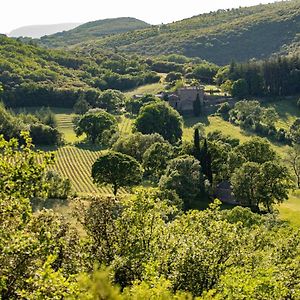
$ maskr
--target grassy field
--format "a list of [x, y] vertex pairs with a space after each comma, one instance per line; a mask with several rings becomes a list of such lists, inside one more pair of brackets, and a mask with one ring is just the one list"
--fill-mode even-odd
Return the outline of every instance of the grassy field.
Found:
[[300, 190], [292, 192], [291, 193], [289, 199], [285, 202], [276, 207], [278, 208], [280, 217], [284, 220], [288, 221], [291, 225], [295, 227], [300, 228]]
[[133, 90], [126, 92], [125, 94], [127, 97], [131, 97], [135, 95], [142, 94], [156, 94], [164, 90], [165, 89], [165, 85], [161, 82], [158, 83], [150, 84], [149, 85], [141, 86]]
[[271, 106], [275, 108], [279, 115], [280, 119], [276, 124], [278, 128], [283, 128], [288, 129], [297, 118], [300, 118], [300, 110], [297, 105], [297, 101], [298, 97], [297, 97], [287, 100], [289, 101], [280, 100], [273, 103], [268, 104], [268, 106]]
[[56, 116], [58, 130], [62, 133], [66, 143], [74, 143], [80, 141], [84, 139], [84, 136], [81, 136], [79, 139], [76, 135], [73, 128], [73, 124], [72, 120], [76, 115], [71, 112], [73, 111], [65, 109], [67, 110], [54, 109], [54, 112]]

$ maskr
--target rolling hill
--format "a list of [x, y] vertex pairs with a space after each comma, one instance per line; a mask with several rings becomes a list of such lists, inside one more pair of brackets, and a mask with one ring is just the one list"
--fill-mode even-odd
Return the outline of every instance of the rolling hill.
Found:
[[12, 31], [7, 35], [10, 37], [24, 37], [39, 38], [45, 35], [49, 35], [64, 31], [70, 30], [80, 25], [82, 23], [64, 23], [62, 24], [42, 25], [36, 25], [21, 27]]
[[[233, 60], [240, 61], [246, 61], [253, 58], [260, 59], [267, 58], [276, 53], [286, 54], [290, 52], [299, 51], [300, 13], [300, 0], [294, 0], [292, 1], [278, 2], [271, 4], [235, 9], [218, 11], [200, 15], [180, 21], [165, 25], [153, 26], [144, 29], [102, 38], [95, 37], [96, 41], [89, 41], [88, 46], [92, 48], [104, 47], [133, 52], [145, 55], [157, 55], [173, 53], [183, 54], [189, 57], [198, 57], [221, 65], [226, 64]], [[55, 45], [51, 40], [43, 39], [44, 44], [52, 46]], [[61, 42], [67, 45], [69, 41], [61, 36]], [[83, 38], [75, 40], [84, 42]]]
[[42, 48], [33, 43], [25, 44], [20, 41], [0, 35], [0, 85], [3, 86], [4, 91], [1, 95], [2, 100], [9, 106], [49, 106], [72, 107], [76, 101], [80, 92], [86, 91], [93, 100], [101, 90], [110, 89], [129, 90], [148, 83], [154, 83], [159, 81], [160, 77], [157, 73], [152, 71], [150, 67], [146, 62], [144, 58], [121, 53], [115, 53], [106, 49], [102, 50], [100, 49], [92, 55], [88, 53]]
[[133, 18], [117, 18], [100, 20], [86, 23], [71, 30], [54, 34], [55, 35], [45, 36], [41, 38], [41, 43], [49, 47], [59, 47], [73, 45], [85, 41], [96, 39], [104, 36], [127, 32], [139, 29], [143, 29], [149, 27], [150, 25], [140, 20]]

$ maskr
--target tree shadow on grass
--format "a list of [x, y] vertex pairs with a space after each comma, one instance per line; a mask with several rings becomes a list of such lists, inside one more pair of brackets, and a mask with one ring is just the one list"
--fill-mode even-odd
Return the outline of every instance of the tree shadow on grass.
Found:
[[[205, 210], [209, 208], [210, 204], [214, 203], [214, 199], [207, 196], [200, 196], [198, 201], [195, 201], [192, 205], [190, 209], [201, 210], [199, 211]], [[220, 207], [221, 210], [225, 210], [232, 209], [238, 205], [230, 204], [229, 204], [222, 202], [221, 206]]]
[[38, 145], [34, 147], [34, 150], [48, 152], [53, 152], [58, 150], [61, 146], [54, 145], [52, 146], [46, 146]]
[[209, 126], [210, 124], [209, 120], [207, 115], [202, 115], [198, 117], [190, 116], [183, 116], [184, 124], [185, 127], [192, 127], [196, 124], [198, 123], [202, 123], [206, 126]]
[[81, 141], [83, 142], [78, 142], [74, 144], [75, 147], [79, 149], [93, 151], [95, 152], [100, 151], [106, 149], [101, 146], [96, 144], [93, 144], [89, 142]]

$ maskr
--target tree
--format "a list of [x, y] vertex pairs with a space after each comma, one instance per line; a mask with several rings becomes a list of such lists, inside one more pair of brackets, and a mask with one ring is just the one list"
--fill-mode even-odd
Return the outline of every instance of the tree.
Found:
[[212, 177], [212, 157], [210, 151], [208, 150], [208, 146], [207, 139], [204, 139], [204, 142], [202, 147], [200, 151], [200, 162], [203, 174], [206, 176], [210, 183], [212, 183], [213, 178]]
[[75, 113], [81, 115], [85, 114], [90, 108], [91, 108], [89, 103], [88, 102], [85, 98], [84, 94], [81, 94], [75, 104], [73, 108]]
[[61, 133], [58, 129], [42, 124], [32, 124], [30, 127], [30, 135], [34, 144], [37, 145], [51, 145], [51, 146], [55, 145], [59, 145], [63, 144], [63, 138]]
[[[205, 156], [201, 160], [207, 169], [206, 174], [211, 183], [213, 178], [215, 184], [228, 179], [228, 156], [232, 148], [231, 145], [221, 140], [213, 140], [208, 142], [209, 151], [204, 149]], [[205, 158], [206, 156], [206, 161], [203, 161]]]
[[113, 186], [113, 192], [116, 197], [119, 188], [121, 187], [132, 186], [137, 184], [141, 181], [143, 173], [142, 169], [139, 163], [133, 158], [127, 155], [120, 153], [112, 151], [103, 152], [92, 166], [92, 177], [95, 183], [100, 185], [103, 184], [108, 184]]
[[155, 143], [149, 147], [146, 151], [143, 156], [143, 166], [145, 170], [145, 175], [147, 175], [151, 177], [154, 181], [158, 181], [165, 170], [169, 161], [173, 156], [173, 150], [172, 146], [168, 143], [164, 142], [164, 143], [157, 142], [159, 143]]
[[121, 92], [117, 90], [113, 90], [109, 89], [101, 93], [98, 99], [97, 98], [96, 106], [100, 108], [105, 109], [107, 112], [115, 114], [115, 113], [119, 113], [124, 106], [125, 104], [125, 95]]
[[223, 83], [222, 83], [220, 87], [222, 91], [226, 93], [231, 94], [232, 90], [232, 88], [233, 82], [231, 80], [227, 80]]
[[273, 161], [267, 161], [260, 165], [260, 164], [253, 162], [244, 163], [240, 168], [236, 169], [232, 176], [231, 181], [233, 188], [234, 194], [238, 201], [243, 204], [248, 205], [256, 211], [259, 211], [259, 205], [263, 205], [267, 210], [269, 212], [271, 212], [272, 204], [281, 202], [288, 199], [288, 193], [291, 186], [289, 173], [287, 168]]
[[268, 212], [271, 213], [273, 203], [280, 203], [288, 199], [289, 190], [292, 186], [291, 184], [290, 175], [287, 168], [273, 161], [267, 161], [261, 166], [259, 175], [259, 179], [257, 183], [259, 195], [258, 198], [259, 203], [260, 203], [266, 207]]
[[98, 141], [104, 143], [105, 143], [105, 138], [112, 135], [118, 131], [117, 121], [112, 115], [108, 113], [103, 110], [91, 110], [77, 120], [76, 124], [75, 131], [78, 137], [79, 136], [85, 133], [90, 141], [94, 144]]
[[67, 199], [70, 194], [72, 189], [71, 182], [68, 178], [64, 178], [60, 176], [61, 175], [54, 171], [47, 171], [45, 175], [44, 181], [49, 185], [49, 187], [47, 191], [47, 198], [54, 199]]
[[204, 186], [201, 171], [200, 162], [191, 156], [185, 155], [186, 156], [181, 156], [171, 160], [164, 174], [161, 178], [158, 186], [162, 189], [168, 189], [175, 190], [179, 197], [183, 200], [185, 209], [191, 208], [193, 202], [197, 200], [200, 196], [200, 195], [204, 190]]
[[20, 132], [25, 129], [24, 123], [19, 120], [5, 108], [4, 104], [0, 103], [0, 135], [3, 135], [5, 139], [10, 140], [8, 139], [15, 138], [19, 138], [20, 136]]
[[182, 79], [182, 74], [177, 72], [172, 72], [168, 73], [165, 79], [166, 82], [171, 82]]
[[196, 99], [193, 103], [193, 112], [196, 117], [200, 116], [202, 108], [201, 105], [201, 103], [200, 98], [198, 93]]
[[289, 165], [293, 171], [294, 175], [296, 179], [297, 187], [300, 188], [300, 147], [298, 144], [294, 144], [293, 147], [288, 150], [285, 160]]
[[156, 102], [161, 102], [161, 99], [151, 94], [147, 94], [140, 97], [133, 97], [129, 99], [127, 99], [125, 103], [126, 111], [134, 115], [137, 115], [143, 105]]
[[45, 125], [49, 126], [53, 128], [56, 128], [57, 126], [57, 121], [55, 115], [51, 110], [49, 107], [47, 108], [42, 108], [39, 110], [35, 112], [35, 114], [40, 121]]
[[248, 85], [246, 80], [244, 79], [238, 79], [237, 81], [233, 82], [232, 87], [232, 96], [240, 99], [247, 96], [248, 94]]
[[271, 107], [263, 109], [262, 114], [262, 122], [270, 127], [273, 126], [275, 126], [275, 123], [278, 121], [279, 117], [277, 112], [274, 107]]
[[228, 120], [229, 116], [229, 112], [231, 109], [231, 108], [228, 102], [224, 102], [226, 103], [222, 103], [218, 109], [217, 112], [218, 113], [222, 116], [224, 120]]
[[[50, 297], [65, 294], [60, 290], [54, 289], [52, 285], [57, 283], [54, 279], [50, 280], [52, 289], [45, 286], [47, 281], [40, 271], [51, 256], [51, 268], [54, 274], [59, 269], [64, 268], [63, 274], [68, 277], [66, 269], [77, 274], [78, 271], [74, 265], [81, 260], [75, 253], [80, 250], [77, 248], [78, 234], [73, 235], [64, 219], [50, 211], [42, 211], [32, 214], [30, 200], [34, 197], [45, 197], [49, 190], [49, 184], [45, 179], [45, 171], [53, 161], [53, 153], [46, 153], [33, 150], [29, 133], [23, 132], [21, 135], [24, 141], [24, 145], [20, 145], [16, 139], [6, 141], [0, 136], [0, 212], [0, 263], [1, 267], [0, 278], [1, 283], [0, 294], [0, 299], [16, 299], [23, 296], [28, 299], [36, 299], [35, 297], [29, 298], [28, 295], [41, 288], [38, 298], [42, 298], [46, 294]], [[38, 278], [44, 278], [43, 289], [41, 285], [37, 284]], [[62, 283], [61, 288], [64, 281], [61, 277]]]
[[[259, 102], [258, 101], [250, 100], [241, 100], [243, 101], [239, 101], [235, 104], [233, 109], [229, 111], [230, 119], [231, 121], [235, 121], [233, 120], [235, 119], [240, 122], [248, 122], [246, 121], [253, 123], [260, 122], [263, 108], [261, 107]], [[247, 123], [248, 127], [250, 126]], [[252, 125], [254, 124], [249, 124]]]
[[256, 137], [236, 147], [236, 151], [244, 157], [246, 161], [253, 162], [261, 164], [267, 161], [271, 161], [275, 159], [276, 155], [275, 151], [271, 148], [271, 144], [266, 140], [258, 137]]
[[292, 125], [291, 124], [290, 130], [290, 134], [292, 139], [294, 143], [299, 144], [300, 144], [300, 119], [296, 119]]
[[196, 128], [194, 130], [194, 156], [196, 159], [200, 161], [201, 157], [200, 144], [200, 135], [199, 130], [200, 129]]
[[181, 140], [183, 129], [182, 131], [183, 123], [182, 118], [176, 110], [166, 103], [162, 102], [158, 103], [153, 103], [142, 107], [138, 116], [135, 122], [135, 129], [145, 134], [158, 133], [165, 139], [171, 143], [175, 143]]
[[143, 134], [139, 132], [135, 132], [135, 133], [128, 135], [121, 136], [113, 145], [112, 149], [115, 151], [123, 153], [133, 157], [138, 161], [141, 162], [143, 161], [143, 157], [145, 153], [152, 145], [156, 143], [160, 143], [162, 144], [166, 143], [162, 136], [156, 133], [152, 134]]
[[259, 196], [258, 187], [260, 168], [259, 164], [254, 162], [248, 162], [243, 164], [240, 168], [236, 169], [231, 178], [231, 182], [234, 194], [236, 199], [240, 203], [248, 206], [255, 211], [259, 210], [258, 206], [259, 204]]

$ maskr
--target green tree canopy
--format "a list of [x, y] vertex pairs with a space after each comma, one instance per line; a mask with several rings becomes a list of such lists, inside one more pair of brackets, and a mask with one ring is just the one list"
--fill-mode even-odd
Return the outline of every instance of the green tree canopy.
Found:
[[85, 133], [88, 139], [94, 144], [98, 141], [105, 144], [107, 137], [111, 136], [118, 131], [117, 121], [114, 116], [108, 113], [103, 110], [95, 109], [97, 110], [91, 110], [77, 120], [75, 130], [77, 137]]
[[110, 113], [119, 113], [122, 108], [124, 107], [125, 103], [125, 95], [121, 92], [117, 90], [114, 90], [110, 89], [101, 93], [98, 98], [96, 102], [96, 106], [105, 110]]
[[112, 148], [116, 151], [119, 152], [126, 154], [133, 157], [140, 162], [142, 162], [143, 158], [143, 156], [145, 153], [153, 144], [158, 143], [166, 143], [162, 136], [156, 133], [152, 134], [143, 134], [139, 132], [135, 132], [135, 133], [128, 135], [121, 136], [114, 144]]
[[145, 151], [145, 152], [143, 156], [143, 166], [145, 170], [145, 175], [147, 175], [155, 181], [158, 181], [166, 169], [169, 161], [173, 156], [173, 150], [172, 146], [168, 143], [164, 142], [165, 143], [158, 142], [153, 144]]
[[232, 86], [231, 91], [232, 96], [240, 99], [247, 96], [249, 92], [249, 88], [246, 80], [244, 79], [238, 79], [237, 81], [233, 82]]
[[196, 99], [193, 103], [193, 112], [196, 117], [200, 116], [202, 109], [200, 98], [198, 93]]
[[300, 119], [298, 119], [300, 118], [296, 119], [292, 125], [291, 124], [290, 130], [290, 134], [293, 142], [297, 144], [300, 144]]
[[73, 109], [76, 114], [82, 115], [84, 114], [91, 108], [89, 103], [88, 102], [85, 98], [84, 94], [81, 94], [74, 105]]
[[200, 162], [191, 156], [185, 155], [186, 156], [181, 156], [171, 160], [164, 174], [161, 178], [158, 186], [162, 189], [166, 189], [175, 190], [179, 197], [183, 200], [185, 209], [191, 208], [193, 202], [199, 200], [201, 192], [203, 192], [204, 185], [201, 170]]
[[260, 164], [253, 162], [244, 163], [240, 168], [236, 169], [232, 176], [231, 181], [233, 188], [234, 194], [238, 201], [243, 204], [251, 207], [258, 211], [260, 204], [270, 212], [274, 203], [280, 203], [283, 201], [288, 199], [288, 193], [290, 188], [292, 187], [289, 173], [287, 168], [273, 161], [267, 161], [260, 165]]
[[142, 106], [150, 103], [161, 102], [161, 99], [151, 94], [145, 94], [147, 95], [139, 96], [135, 96], [129, 99], [128, 98], [125, 104], [126, 108], [126, 109], [128, 112], [134, 115], [137, 115], [139, 112]]
[[276, 154], [274, 150], [271, 148], [271, 144], [265, 139], [259, 138], [260, 137], [256, 137], [240, 145], [235, 148], [237, 152], [243, 156], [246, 160], [246, 161], [253, 162], [261, 164], [265, 162], [274, 160], [276, 158]]
[[231, 181], [232, 185], [234, 194], [237, 200], [242, 204], [247, 205], [253, 208], [257, 208], [259, 203], [259, 193], [257, 184], [259, 180], [260, 166], [258, 163], [252, 162], [247, 162], [237, 169], [233, 175], [232, 174]]
[[178, 112], [166, 103], [162, 102], [158, 103], [149, 104], [141, 108], [140, 112], [135, 122], [135, 128], [139, 131], [145, 134], [158, 133], [163, 136], [163, 138], [167, 140], [171, 143], [175, 143], [181, 140], [182, 134], [182, 128], [183, 124], [182, 119]]
[[103, 184], [107, 184], [112, 185], [113, 189], [114, 195], [117, 195], [118, 189], [121, 187], [132, 186], [137, 184], [141, 181], [143, 173], [142, 169], [139, 163], [133, 158], [127, 155], [120, 153], [112, 151], [102, 153], [93, 165], [91, 174], [95, 183], [100, 185]]

